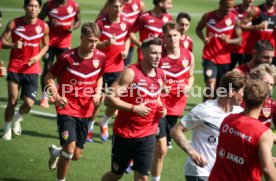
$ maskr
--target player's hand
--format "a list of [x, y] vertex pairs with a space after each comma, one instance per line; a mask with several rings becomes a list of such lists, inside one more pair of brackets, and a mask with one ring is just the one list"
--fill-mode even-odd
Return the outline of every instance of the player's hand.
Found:
[[5, 68], [4, 65], [3, 61], [0, 61], [0, 77], [5, 76], [6, 76], [7, 72], [6, 66]]
[[17, 49], [22, 49], [23, 47], [23, 42], [21, 38], [20, 40], [16, 41], [13, 46], [12, 48]]
[[54, 19], [50, 19], [52, 20], [50, 22], [52, 26], [58, 26], [58, 20]]
[[268, 27], [269, 22], [268, 21], [264, 21], [260, 23], [258, 27], [259, 27], [260, 30], [266, 30]]
[[39, 59], [37, 56], [35, 56], [31, 58], [28, 63], [28, 66], [30, 66], [40, 60]]
[[229, 38], [227, 35], [223, 34], [219, 37], [222, 39], [222, 40], [228, 44], [230, 39]]
[[166, 107], [162, 106], [158, 106], [158, 114], [160, 118], [164, 118], [167, 114], [167, 110]]
[[114, 45], [116, 42], [116, 38], [114, 34], [113, 35], [108, 41], [108, 45]]
[[209, 37], [205, 37], [204, 42], [205, 45], [209, 44], [210, 40], [210, 38]]
[[138, 105], [135, 105], [133, 109], [133, 112], [141, 116], [145, 116], [149, 114], [151, 110], [150, 108], [145, 105], [149, 103], [147, 102], [145, 102]]
[[191, 92], [191, 87], [186, 84], [185, 83], [184, 90], [184, 94], [187, 95]]
[[122, 58], [125, 59], [126, 59], [128, 55], [128, 51], [125, 50], [121, 52]]
[[101, 94], [94, 94], [93, 97], [93, 101], [95, 106], [98, 106], [99, 105], [101, 101], [100, 102], [101, 98]]
[[68, 104], [67, 98], [65, 97], [57, 97], [59, 98], [55, 99], [55, 105], [59, 107], [60, 108], [62, 108]]
[[197, 166], [202, 167], [206, 166], [208, 163], [206, 159], [205, 160], [204, 156], [194, 150], [190, 155], [193, 161]]

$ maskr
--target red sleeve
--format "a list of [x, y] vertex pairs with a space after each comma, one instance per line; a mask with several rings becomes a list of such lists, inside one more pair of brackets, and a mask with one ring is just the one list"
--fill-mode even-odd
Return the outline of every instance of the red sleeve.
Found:
[[140, 16], [135, 22], [132, 27], [130, 31], [135, 33], [141, 29], [142, 29], [143, 25], [143, 20], [141, 16]]
[[60, 55], [62, 56], [59, 56], [57, 60], [52, 67], [50, 71], [51, 71], [51, 72], [55, 77], [59, 77], [63, 72], [65, 72], [67, 66], [67, 62], [65, 58], [63, 57], [65, 56]]

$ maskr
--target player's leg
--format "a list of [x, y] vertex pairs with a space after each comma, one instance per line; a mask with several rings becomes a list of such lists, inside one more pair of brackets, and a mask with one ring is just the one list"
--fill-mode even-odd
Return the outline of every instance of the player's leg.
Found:
[[156, 143], [154, 157], [153, 164], [151, 170], [152, 180], [155, 181], [159, 181], [160, 179], [163, 166], [163, 162], [168, 150], [167, 145], [167, 141], [166, 126], [167, 128], [166, 118], [161, 118], [159, 121], [158, 127], [159, 131], [158, 135], [156, 137]]
[[168, 115], [166, 117], [166, 124], [167, 122], [166, 130], [167, 144], [169, 149], [172, 149], [172, 140], [170, 134], [171, 129], [175, 126], [177, 122], [178, 116]]
[[215, 99], [216, 95], [215, 94], [216, 85], [217, 69], [216, 65], [212, 62], [208, 60], [203, 60], [203, 68], [204, 78], [206, 86], [204, 91], [203, 92], [203, 101], [210, 99]]

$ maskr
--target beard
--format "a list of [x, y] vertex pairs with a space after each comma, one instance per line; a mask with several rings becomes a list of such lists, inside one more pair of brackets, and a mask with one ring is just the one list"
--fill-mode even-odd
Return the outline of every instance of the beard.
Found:
[[160, 7], [161, 12], [163, 13], [167, 13], [167, 9], [166, 9], [162, 7]]

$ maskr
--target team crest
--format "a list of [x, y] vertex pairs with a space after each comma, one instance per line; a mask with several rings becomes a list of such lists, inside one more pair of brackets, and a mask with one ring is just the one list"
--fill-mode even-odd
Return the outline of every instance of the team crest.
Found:
[[163, 17], [163, 19], [162, 19], [164, 23], [165, 23], [169, 21], [168, 17]]
[[68, 131], [64, 131], [63, 133], [62, 131], [62, 138], [65, 140], [67, 140], [69, 136], [69, 132]]
[[262, 111], [265, 117], [269, 117], [271, 113], [271, 108], [263, 108]]
[[125, 23], [121, 23], [120, 26], [120, 27], [122, 30], [123, 31], [127, 30], [126, 29], [126, 24]]
[[97, 60], [93, 60], [92, 62], [94, 67], [97, 68], [99, 65], [99, 60], [95, 59]]
[[138, 5], [136, 3], [132, 5], [132, 7], [133, 11], [137, 11], [138, 9]]
[[42, 30], [41, 25], [40, 27], [39, 25], [35, 27], [36, 33], [39, 34], [40, 34]]
[[213, 72], [212, 73], [212, 69], [207, 69], [205, 72], [205, 73], [207, 77], [211, 77]]
[[185, 49], [188, 49], [189, 43], [186, 39], [183, 43]]
[[231, 26], [232, 24], [232, 20], [229, 18], [225, 20], [225, 23], [227, 26]]
[[187, 59], [183, 59], [182, 62], [183, 67], [187, 68], [186, 67], [188, 66], [189, 62]]
[[67, 11], [70, 15], [73, 11], [73, 10], [72, 6], [68, 6], [67, 9]]

